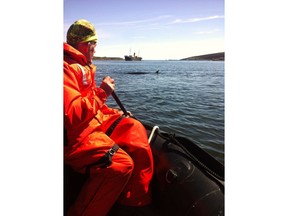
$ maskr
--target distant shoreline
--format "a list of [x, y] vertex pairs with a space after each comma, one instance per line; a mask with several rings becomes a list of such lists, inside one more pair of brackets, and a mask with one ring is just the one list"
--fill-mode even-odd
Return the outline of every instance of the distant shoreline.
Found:
[[125, 60], [123, 58], [117, 57], [95, 57], [94, 55], [93, 60]]
[[[203, 60], [214, 61], [225, 61], [225, 52], [218, 52], [220, 53], [215, 53], [203, 55], [195, 56], [190, 57], [177, 60], [178, 59], [173, 59], [173, 61], [181, 61], [186, 60], [191, 61], [195, 60], [199, 61]], [[94, 56], [93, 59], [94, 60], [113, 60], [122, 61], [126, 60], [124, 58], [116, 57], [98, 57]]]
[[208, 54], [204, 55], [194, 56], [182, 59], [179, 60], [203, 60], [218, 61], [224, 61], [225, 59], [225, 54], [224, 52], [220, 52], [218, 53]]

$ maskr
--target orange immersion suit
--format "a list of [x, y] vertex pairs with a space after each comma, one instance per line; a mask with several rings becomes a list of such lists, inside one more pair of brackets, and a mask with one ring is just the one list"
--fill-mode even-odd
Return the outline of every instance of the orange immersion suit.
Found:
[[107, 96], [104, 90], [97, 87], [94, 78], [96, 71], [96, 66], [87, 64], [87, 61], [83, 54], [66, 43], [64, 43], [64, 125], [67, 135], [68, 143], [64, 148], [64, 162], [78, 172], [85, 173], [86, 167], [100, 160], [107, 151], [116, 143], [121, 148], [113, 155], [111, 165], [107, 167], [91, 166], [89, 178], [85, 183], [76, 201], [68, 211], [68, 215], [84, 215], [88, 216], [92, 215], [103, 216], [107, 214], [116, 201], [120, 204], [130, 206], [143, 206], [151, 203], [151, 191], [149, 186], [153, 173], [153, 159], [151, 150], [148, 141], [146, 131], [142, 124], [133, 118], [123, 118], [115, 128], [110, 137], [104, 133], [120, 115], [117, 109], [109, 108], [105, 103]]

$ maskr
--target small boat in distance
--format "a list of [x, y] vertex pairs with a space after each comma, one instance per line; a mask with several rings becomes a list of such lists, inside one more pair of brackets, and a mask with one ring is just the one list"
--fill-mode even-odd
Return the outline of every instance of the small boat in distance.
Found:
[[142, 57], [136, 56], [135, 51], [133, 55], [129, 54], [131, 55], [127, 55], [123, 56], [125, 57], [125, 61], [141, 61], [142, 59]]

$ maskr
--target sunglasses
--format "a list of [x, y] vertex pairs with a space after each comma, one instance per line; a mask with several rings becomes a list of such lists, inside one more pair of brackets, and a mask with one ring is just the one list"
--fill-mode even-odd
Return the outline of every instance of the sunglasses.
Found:
[[95, 41], [90, 41], [89, 40], [88, 45], [96, 45], [98, 43]]

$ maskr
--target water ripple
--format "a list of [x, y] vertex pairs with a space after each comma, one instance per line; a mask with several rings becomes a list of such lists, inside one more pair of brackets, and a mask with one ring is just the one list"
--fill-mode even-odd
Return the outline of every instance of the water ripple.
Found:
[[[95, 61], [97, 68], [97, 83], [100, 83], [103, 76], [108, 75], [112, 76], [115, 80], [117, 94], [127, 109], [131, 111], [139, 119], [145, 123], [160, 126], [161, 130], [175, 133], [180, 136], [184, 136], [192, 140], [217, 158], [220, 162], [224, 163], [224, 62], [194, 61], [146, 61], [136, 62], [114, 61]], [[117, 106], [113, 100], [110, 97], [107, 102], [112, 106]], [[135, 76], [135, 72], [142, 72]], [[154, 73], [159, 69], [159, 74]], [[133, 74], [127, 74], [127, 72], [133, 72]]]

